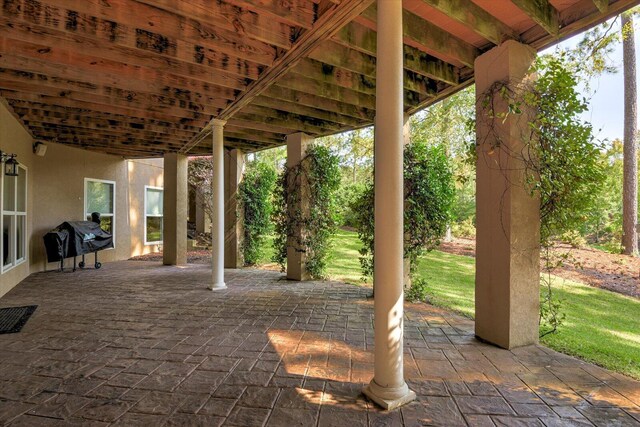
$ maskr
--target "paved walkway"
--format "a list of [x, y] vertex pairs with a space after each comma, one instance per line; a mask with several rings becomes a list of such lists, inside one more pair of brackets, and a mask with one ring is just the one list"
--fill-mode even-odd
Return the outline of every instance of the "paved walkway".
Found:
[[44, 273], [33, 275], [0, 300], [1, 307], [36, 304], [40, 306], [21, 333], [0, 335], [0, 424], [35, 426], [45, 425], [198, 426], [364, 426], [368, 425], [519, 426], [640, 426], [640, 383], [541, 347], [528, 347], [509, 352], [475, 341], [472, 321], [426, 305], [408, 305], [405, 338], [405, 372], [410, 386], [418, 395], [418, 401], [390, 414], [380, 411], [365, 400], [359, 390], [372, 377], [372, 303], [369, 290], [332, 282], [297, 283], [280, 280], [281, 275], [273, 271], [251, 270], [227, 271], [228, 291], [215, 293], [205, 289], [210, 276], [207, 266], [165, 267], [145, 262], [106, 263], [101, 271], [87, 270], [74, 273]]

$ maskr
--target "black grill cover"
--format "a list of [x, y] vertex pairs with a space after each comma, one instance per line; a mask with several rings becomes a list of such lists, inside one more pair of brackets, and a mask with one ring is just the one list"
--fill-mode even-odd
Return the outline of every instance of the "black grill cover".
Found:
[[72, 222], [65, 222], [61, 224], [53, 230], [45, 235], [44, 238], [48, 261], [53, 262], [58, 261], [62, 258], [72, 257], [109, 248], [113, 248], [113, 236], [109, 233], [101, 229], [99, 224], [91, 221], [76, 221]]

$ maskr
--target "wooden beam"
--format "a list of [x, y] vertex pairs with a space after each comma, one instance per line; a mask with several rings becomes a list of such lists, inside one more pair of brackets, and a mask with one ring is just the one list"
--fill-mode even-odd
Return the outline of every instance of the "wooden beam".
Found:
[[[85, 0], [81, 1], [73, 0], [8, 0], [4, 2], [12, 5], [4, 8], [6, 13], [11, 13], [14, 18], [25, 15], [25, 20], [38, 25], [50, 20], [59, 21], [72, 30], [84, 25], [96, 31], [97, 35], [104, 34], [110, 39], [118, 40], [131, 33], [150, 34], [157, 37], [156, 47], [165, 47], [173, 51], [182, 41], [205, 49], [209, 48], [226, 54], [251, 60], [267, 65], [271, 64], [275, 56], [277, 43], [264, 43], [245, 36], [236, 30], [233, 20], [216, 19], [213, 12], [207, 20], [186, 19], [161, 9], [130, 0]], [[217, 1], [208, 8], [216, 9]]]
[[[257, 13], [270, 17], [278, 22], [285, 22], [293, 26], [299, 26], [308, 29], [313, 27], [318, 17], [313, 3], [306, 0], [290, 0], [284, 1], [262, 0], [230, 0], [228, 2], [237, 6], [249, 9]], [[200, 2], [208, 5], [208, 1]]]
[[[417, 48], [447, 61], [451, 59], [472, 68], [475, 58], [481, 53], [476, 47], [447, 32], [433, 24], [408, 11], [403, 10], [403, 25], [405, 40], [404, 42]], [[377, 18], [377, 6], [373, 4], [363, 12], [362, 17], [372, 23], [375, 23]]]
[[[172, 25], [177, 29], [186, 22], [181, 18], [193, 19], [198, 22], [198, 26], [203, 29], [209, 26], [236, 32], [240, 37], [255, 39], [288, 50], [291, 46], [291, 39], [292, 27], [291, 20], [277, 20], [267, 14], [257, 13], [245, 7], [234, 5], [226, 1], [218, 0], [214, 2], [207, 0], [136, 0], [140, 5], [127, 4], [128, 11], [132, 7], [140, 7], [131, 19], [136, 19], [136, 15], [145, 17], [144, 21], [150, 21], [149, 29], [157, 29], [161, 25], [168, 25], [167, 21], [173, 19]], [[304, 26], [306, 21], [296, 22], [295, 26]], [[158, 9], [169, 12], [160, 16]], [[120, 17], [119, 21], [128, 25], [134, 24], [131, 22], [124, 22]], [[138, 22], [137, 26], [144, 25]]]
[[[451, 84], [457, 84], [459, 80], [459, 71], [456, 67], [411, 46], [405, 44], [403, 47], [404, 53], [404, 65], [406, 69], [429, 78]], [[356, 22], [351, 22], [344, 27], [334, 36], [334, 40], [348, 48], [355, 49], [362, 53], [375, 58], [377, 50], [377, 41], [376, 32]], [[328, 55], [331, 57], [345, 58], [346, 62], [356, 56], [348, 51], [343, 51], [339, 54]], [[323, 50], [338, 50], [334, 45], [331, 48]], [[319, 50], [316, 50], [310, 55], [319, 54]]]
[[298, 103], [291, 102], [284, 100], [266, 96], [264, 94], [255, 98], [252, 105], [256, 105], [304, 115], [306, 116], [341, 124], [345, 126], [358, 126], [363, 124], [364, 120], [351, 117], [346, 115], [342, 115], [331, 111], [327, 111]]
[[482, 8], [471, 1], [467, 0], [421, 0], [426, 4], [443, 13], [455, 20], [463, 24], [492, 43], [497, 45], [508, 39], [518, 40], [519, 36], [514, 30], [499, 20]]
[[594, 3], [598, 9], [601, 13], [605, 13], [608, 11], [609, 5], [609, 0], [593, 0]]
[[97, 91], [99, 86], [119, 88], [121, 90], [146, 93], [169, 97], [181, 102], [193, 102], [214, 103], [223, 100], [233, 100], [239, 91], [220, 87], [214, 84], [188, 79], [182, 79], [169, 86], [160, 81], [145, 80], [139, 77], [119, 75], [115, 73], [104, 72], [94, 66], [89, 72], [80, 67], [71, 67], [64, 64], [51, 63], [44, 58], [25, 57], [4, 52], [0, 64], [7, 68], [9, 74], [21, 73], [32, 74], [38, 77], [44, 76], [53, 81], [62, 80], [74, 82], [87, 90], [94, 86]]
[[261, 75], [259, 79], [250, 84], [244, 92], [218, 115], [218, 119], [226, 120], [250, 103], [252, 99], [259, 95], [267, 88], [273, 84], [292, 67], [317, 47], [325, 40], [331, 37], [344, 25], [360, 14], [373, 0], [343, 0], [340, 4], [326, 12], [313, 27], [312, 31], [307, 32], [294, 44], [292, 48], [281, 57]]
[[550, 34], [553, 36], [559, 35], [560, 23], [559, 13], [548, 0], [511, 0], [514, 4], [529, 16], [533, 20]]
[[375, 116], [374, 110], [367, 108], [337, 101], [321, 97], [314, 94], [300, 91], [276, 85], [274, 85], [266, 90], [263, 95], [272, 99], [281, 100], [317, 109], [367, 121], [372, 121]]
[[179, 117], [167, 115], [156, 111], [144, 111], [118, 106], [106, 106], [101, 104], [65, 98], [43, 95], [22, 93], [14, 91], [0, 90], [0, 96], [3, 96], [13, 104], [13, 101], [24, 101], [50, 105], [67, 108], [80, 108], [89, 112], [96, 111], [104, 113], [109, 113], [135, 117], [142, 119], [151, 119], [175, 123], [188, 124], [195, 126], [203, 126], [207, 123], [208, 117], [195, 112], [191, 117]]
[[[235, 101], [215, 117], [222, 120], [227, 120], [251, 102], [255, 97], [259, 95], [281, 78], [292, 67], [299, 61], [306, 56], [323, 42], [331, 37], [343, 26], [361, 13], [374, 0], [343, 0], [341, 3], [326, 11], [314, 25], [312, 30], [306, 32], [299, 38], [289, 51], [285, 53], [255, 81], [248, 86], [246, 90], [237, 97]], [[183, 148], [182, 152], [189, 152], [191, 142]]]

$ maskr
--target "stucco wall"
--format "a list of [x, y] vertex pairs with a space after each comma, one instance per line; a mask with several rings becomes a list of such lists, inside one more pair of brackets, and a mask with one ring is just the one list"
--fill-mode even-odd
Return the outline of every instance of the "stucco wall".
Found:
[[129, 185], [130, 237], [130, 255], [135, 256], [158, 251], [159, 245], [145, 245], [144, 238], [144, 228], [145, 224], [144, 211], [144, 196], [145, 186], [159, 187], [164, 189], [163, 172], [163, 159], [145, 159], [143, 160], [129, 160], [127, 165], [129, 181]]
[[[115, 181], [116, 204], [115, 209], [115, 248], [100, 252], [99, 259], [103, 262], [126, 259], [134, 255], [158, 251], [158, 245], [144, 245], [144, 185], [163, 187], [163, 159], [130, 160], [48, 142], [46, 155], [42, 158], [33, 154], [31, 137], [0, 101], [0, 150], [18, 154], [19, 162], [28, 168], [28, 205], [27, 230], [28, 258], [26, 262], [0, 275], [0, 297], [31, 273], [57, 269], [58, 263], [47, 264], [42, 236], [61, 222], [72, 220], [84, 220], [84, 192], [85, 178]], [[90, 267], [93, 263], [93, 255], [89, 255], [87, 260]], [[69, 258], [65, 265], [70, 266], [72, 262]]]
[[[28, 169], [27, 176], [27, 237], [32, 231], [33, 212], [33, 181], [32, 177], [33, 165], [32, 139], [26, 131], [9, 112], [0, 98], [0, 151], [18, 155], [17, 160]], [[25, 262], [9, 270], [4, 273], [0, 273], [0, 297], [7, 292], [14, 286], [29, 275], [30, 271], [30, 254], [27, 250], [27, 258]]]

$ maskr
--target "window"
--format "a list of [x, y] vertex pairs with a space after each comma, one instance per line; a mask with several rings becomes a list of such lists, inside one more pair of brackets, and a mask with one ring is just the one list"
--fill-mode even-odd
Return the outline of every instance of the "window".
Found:
[[145, 186], [145, 244], [160, 244], [163, 240], [163, 189], [157, 187]]
[[27, 169], [20, 164], [18, 169], [19, 173], [18, 177], [5, 176], [2, 170], [1, 189], [0, 210], [2, 214], [0, 217], [0, 227], [2, 231], [2, 240], [0, 246], [0, 271], [4, 272], [20, 264], [26, 260], [27, 256], [26, 224], [27, 208]]
[[100, 213], [101, 217], [101, 228], [106, 231], [112, 234], [115, 242], [115, 182], [111, 181], [93, 179], [85, 178], [85, 217], [89, 222], [91, 219], [91, 214], [95, 212]]

